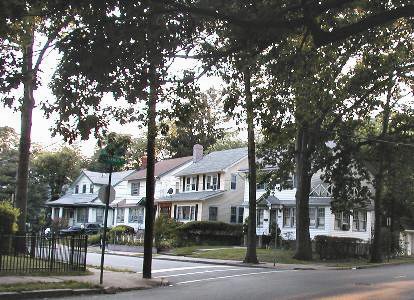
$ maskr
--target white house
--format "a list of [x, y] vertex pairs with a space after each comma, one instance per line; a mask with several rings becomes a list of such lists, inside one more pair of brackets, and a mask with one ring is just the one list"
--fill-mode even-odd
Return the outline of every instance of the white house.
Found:
[[[66, 219], [69, 225], [78, 225], [86, 223], [97, 223], [102, 224], [104, 216], [104, 204], [98, 199], [98, 190], [104, 185], [108, 184], [108, 173], [94, 172], [83, 169], [78, 177], [70, 186], [65, 195], [54, 201], [50, 201], [45, 204], [50, 207], [51, 207], [52, 211], [51, 217], [53, 220], [59, 218]], [[130, 171], [114, 172], [112, 174], [112, 185], [116, 188], [124, 179], [126, 177], [135, 171], [131, 170]], [[112, 220], [112, 210], [110, 210], [108, 216], [108, 220]]]
[[[135, 230], [144, 229], [145, 211], [146, 183], [146, 174], [147, 170], [145, 168], [133, 172], [115, 187], [116, 195], [116, 199], [110, 204], [114, 211], [114, 216], [112, 224], [117, 225], [124, 224], [135, 228]], [[175, 174], [191, 164], [191, 156], [178, 158], [163, 160], [156, 163], [154, 172], [155, 178], [155, 204], [158, 199], [169, 194], [174, 194], [178, 192], [177, 188], [178, 184]], [[156, 206], [156, 214], [170, 214], [170, 206], [161, 204]]]
[[[310, 233], [310, 237], [313, 238], [317, 235], [323, 235], [343, 237], [352, 237], [366, 240], [370, 240], [374, 222], [373, 218], [374, 214], [372, 204], [363, 209], [355, 210], [353, 214], [341, 213], [332, 214], [330, 202], [332, 201], [330, 187], [320, 179], [320, 172], [312, 177], [311, 190], [309, 201]], [[258, 200], [257, 213], [256, 217], [257, 225], [256, 231], [257, 235], [266, 235], [270, 234], [271, 224], [276, 223], [281, 232], [281, 236], [285, 239], [296, 239], [296, 199], [295, 201], [296, 188], [281, 190], [276, 189], [271, 191], [269, 195], [266, 194], [266, 185], [260, 184], [257, 187], [256, 196]], [[246, 175], [244, 200], [245, 212], [244, 218], [248, 218], [248, 191], [249, 183]]]
[[166, 214], [181, 222], [200, 221], [220, 221], [228, 223], [243, 223], [244, 206], [243, 208], [244, 178], [238, 171], [241, 168], [247, 168], [247, 148], [241, 148], [212, 152], [206, 155], [203, 154], [203, 146], [194, 144], [192, 164], [176, 173], [176, 189], [174, 193], [169, 193], [159, 199], [157, 203], [161, 210], [164, 208]]

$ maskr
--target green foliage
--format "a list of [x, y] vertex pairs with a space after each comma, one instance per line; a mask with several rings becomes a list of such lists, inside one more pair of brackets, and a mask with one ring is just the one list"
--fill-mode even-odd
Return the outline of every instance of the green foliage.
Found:
[[57, 233], [62, 229], [64, 229], [68, 227], [68, 220], [63, 218], [56, 218], [51, 221], [50, 228], [52, 233]]
[[109, 232], [109, 233], [114, 235], [123, 234], [134, 234], [135, 231], [133, 227], [126, 225], [118, 225], [116, 226], [111, 228]]
[[368, 257], [369, 253], [369, 249], [370, 245], [357, 238], [341, 237], [335, 237], [329, 236], [319, 235], [314, 237], [316, 253], [319, 255], [320, 259], [344, 259], [349, 258]]
[[169, 217], [161, 215], [155, 220], [154, 227], [154, 231], [155, 247], [158, 249], [167, 249], [172, 248], [176, 246], [178, 241], [177, 238], [177, 229], [181, 224], [175, 220]]
[[211, 153], [211, 152], [238, 148], [247, 147], [247, 142], [242, 140], [235, 137], [236, 134], [233, 132], [226, 132], [223, 137], [223, 138], [217, 140], [214, 144], [207, 148], [206, 153]]
[[88, 245], [99, 245], [101, 242], [101, 234], [92, 234], [94, 235], [89, 235], [88, 238]]
[[12, 196], [15, 192], [15, 186], [16, 174], [18, 158], [18, 136], [14, 129], [10, 127], [0, 127], [0, 193], [0, 201], [6, 201], [4, 200], [12, 201]]
[[202, 221], [195, 221], [186, 223], [178, 227], [178, 231], [179, 244], [182, 245], [203, 244], [210, 245], [240, 245], [242, 241], [243, 233], [243, 224], [230, 224], [222, 222]]
[[18, 229], [17, 221], [19, 214], [20, 214], [19, 209], [13, 207], [10, 202], [5, 201], [1, 201], [0, 204], [0, 234], [10, 234], [15, 233]]

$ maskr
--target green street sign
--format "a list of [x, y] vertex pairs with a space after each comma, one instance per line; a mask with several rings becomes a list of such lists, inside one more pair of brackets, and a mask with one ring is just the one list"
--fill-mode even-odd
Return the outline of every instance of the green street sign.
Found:
[[100, 162], [111, 165], [116, 166], [120, 166], [124, 164], [125, 164], [125, 159], [122, 158], [117, 156], [113, 156], [109, 155], [105, 149], [103, 149], [100, 154], [99, 159]]

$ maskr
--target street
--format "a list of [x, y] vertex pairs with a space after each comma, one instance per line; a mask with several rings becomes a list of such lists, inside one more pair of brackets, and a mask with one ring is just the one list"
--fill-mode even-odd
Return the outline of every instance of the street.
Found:
[[[239, 267], [170, 261], [154, 259], [153, 264], [153, 277], [158, 278], [166, 278], [171, 284], [167, 287], [163, 287], [154, 289], [128, 292], [115, 295], [102, 295], [66, 298], [71, 299], [167, 299], [255, 299], [364, 299], [414, 299], [414, 266], [409, 264], [405, 265], [353, 270], [279, 270], [260, 268]], [[120, 268], [126, 268], [136, 271], [141, 270], [142, 258], [107, 255], [105, 264]], [[88, 263], [94, 264], [99, 256], [91, 253], [88, 257]]]

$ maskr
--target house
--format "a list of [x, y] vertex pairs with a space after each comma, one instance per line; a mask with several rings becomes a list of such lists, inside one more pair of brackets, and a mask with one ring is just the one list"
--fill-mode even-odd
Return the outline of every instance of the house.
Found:
[[192, 164], [185, 168], [175, 174], [178, 180], [175, 193], [169, 193], [165, 196], [159, 198], [156, 202], [158, 207], [161, 209], [168, 207], [165, 212], [175, 219], [181, 222], [198, 221], [221, 221], [229, 223], [243, 223], [243, 219], [244, 209], [243, 205], [244, 179], [237, 170], [247, 167], [247, 148], [240, 148], [213, 152], [203, 156], [203, 146], [196, 144], [193, 149], [193, 157]]
[[[332, 214], [331, 207], [332, 196], [330, 186], [323, 182], [320, 178], [321, 173], [319, 172], [311, 178], [311, 191], [309, 199], [310, 237], [313, 238], [317, 235], [326, 235], [331, 236], [360, 238], [366, 241], [371, 239], [371, 236], [374, 225], [374, 217], [373, 206], [369, 205], [365, 208], [353, 211], [353, 214], [341, 213]], [[269, 193], [266, 192], [267, 185], [258, 183], [256, 195], [258, 202], [256, 216], [257, 226], [256, 231], [257, 235], [266, 235], [270, 234], [272, 224], [277, 225], [281, 232], [281, 236], [285, 239], [296, 239], [296, 199], [295, 201], [296, 188], [281, 190], [276, 188]], [[245, 212], [244, 218], [248, 218], [248, 190], [249, 184], [246, 176], [244, 200]], [[245, 169], [240, 171], [247, 174]]]
[[[67, 220], [69, 225], [79, 225], [85, 223], [96, 223], [103, 224], [105, 204], [98, 198], [98, 192], [101, 187], [108, 184], [108, 173], [94, 172], [86, 170], [82, 170], [81, 173], [75, 181], [69, 187], [65, 195], [54, 201], [50, 201], [45, 204], [51, 208], [52, 212], [51, 218], [54, 220], [58, 218]], [[130, 171], [114, 172], [112, 174], [112, 185], [116, 188], [124, 179], [126, 177], [135, 171], [131, 170]], [[108, 214], [108, 220], [113, 220], [111, 209]]]
[[[127, 225], [132, 227], [136, 230], [140, 229], [144, 229], [145, 211], [146, 183], [146, 176], [147, 168], [135, 171], [130, 174], [121, 182], [115, 187], [116, 195], [116, 199], [110, 204], [114, 211], [113, 225]], [[154, 167], [155, 185], [155, 202], [156, 200], [169, 194], [174, 194], [178, 192], [179, 183], [176, 177], [176, 173], [187, 167], [192, 163], [191, 156], [164, 160], [157, 162]], [[156, 207], [156, 215], [163, 214], [170, 215], [171, 207], [168, 203], [162, 203]]]

